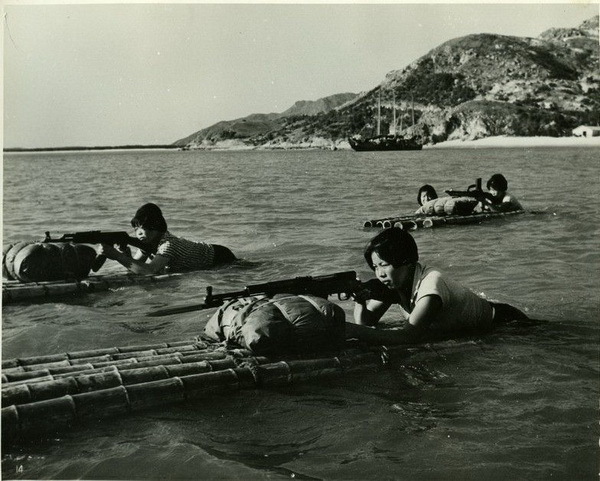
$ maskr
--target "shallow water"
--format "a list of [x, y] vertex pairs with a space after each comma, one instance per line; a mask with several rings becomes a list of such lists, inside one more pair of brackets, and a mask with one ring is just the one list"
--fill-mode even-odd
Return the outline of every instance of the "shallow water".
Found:
[[[362, 229], [364, 220], [414, 211], [418, 186], [428, 182], [439, 190], [464, 187], [499, 171], [509, 179], [510, 189], [531, 213], [470, 226], [451, 226], [413, 232], [424, 263], [437, 266], [482, 295], [501, 302], [510, 302], [545, 322], [525, 329], [508, 326], [455, 350], [440, 342], [439, 352], [415, 356], [378, 373], [356, 375], [325, 382], [312, 382], [288, 388], [245, 391], [77, 428], [45, 442], [3, 448], [2, 475], [5, 479], [312, 479], [492, 480], [595, 479], [597, 475], [598, 326], [600, 249], [599, 166], [597, 149], [577, 148], [426, 150], [419, 152], [357, 153], [346, 151], [253, 152], [119, 152], [12, 154], [4, 156], [4, 243], [83, 230], [126, 230], [132, 215], [140, 204], [151, 201], [161, 205], [173, 234], [229, 246], [245, 262], [224, 269], [193, 273], [163, 284], [134, 286], [52, 302], [11, 304], [3, 307], [3, 358], [183, 339], [199, 335], [212, 310], [160, 318], [144, 316], [156, 308], [199, 302], [207, 284], [221, 292], [268, 280], [355, 270], [365, 279], [371, 276], [361, 254], [365, 243], [378, 231]], [[123, 270], [110, 262], [102, 269], [111, 274]], [[392, 324], [399, 314], [391, 309], [384, 319]], [[351, 302], [339, 302], [351, 316]]]

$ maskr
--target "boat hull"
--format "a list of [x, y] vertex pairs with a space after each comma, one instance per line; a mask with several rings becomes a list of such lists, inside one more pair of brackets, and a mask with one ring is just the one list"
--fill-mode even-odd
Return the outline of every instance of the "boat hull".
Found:
[[422, 150], [423, 145], [415, 140], [396, 136], [381, 136], [363, 140], [349, 139], [349, 143], [353, 150], [361, 152], [364, 151], [400, 151], [409, 150], [413, 151], [418, 150]]

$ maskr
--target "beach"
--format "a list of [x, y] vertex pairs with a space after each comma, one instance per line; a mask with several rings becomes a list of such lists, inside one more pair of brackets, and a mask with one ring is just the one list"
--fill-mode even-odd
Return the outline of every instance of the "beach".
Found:
[[547, 136], [533, 137], [494, 136], [476, 140], [455, 140], [447, 141], [423, 147], [429, 149], [458, 148], [510, 148], [547, 147], [600, 147], [600, 137], [551, 137]]
[[[493, 136], [475, 140], [467, 140], [457, 139], [423, 146], [424, 149], [473, 148], [522, 148], [545, 147], [600, 147], [600, 137], [567, 137], [533, 136], [527, 137], [505, 136]], [[197, 150], [230, 151], [273, 150], [277, 151], [288, 150], [332, 150], [333, 146], [337, 150], [352, 150], [346, 139], [339, 139], [333, 143], [329, 140], [317, 137], [301, 143], [287, 142], [257, 146], [249, 145], [238, 139], [220, 141], [210, 146], [203, 146]]]

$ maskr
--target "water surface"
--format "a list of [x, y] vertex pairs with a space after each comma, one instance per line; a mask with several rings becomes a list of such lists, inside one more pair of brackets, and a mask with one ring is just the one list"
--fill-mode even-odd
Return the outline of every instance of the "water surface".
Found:
[[[419, 356], [379, 372], [279, 389], [246, 391], [77, 428], [41, 443], [3, 448], [2, 475], [5, 479], [303, 479], [500, 480], [597, 479], [598, 324], [600, 283], [598, 279], [600, 226], [598, 149], [576, 148], [430, 150], [418, 152], [358, 153], [346, 151], [236, 152], [179, 152], [163, 151], [9, 154], [4, 157], [4, 243], [42, 238], [47, 229], [54, 235], [83, 230], [127, 230], [132, 214], [144, 202], [155, 202], [162, 207], [171, 231], [177, 235], [226, 245], [247, 262], [227, 268], [190, 274], [164, 284], [136, 286], [49, 302], [3, 306], [3, 358], [184, 339], [199, 335], [212, 310], [162, 318], [145, 317], [153, 309], [199, 301], [208, 284], [221, 292], [268, 280], [356, 269], [362, 279], [371, 276], [361, 254], [365, 244], [378, 231], [362, 229], [364, 220], [414, 211], [418, 187], [428, 182], [438, 189], [461, 188], [500, 171], [508, 178], [510, 189], [528, 210], [538, 212], [470, 226], [451, 226], [414, 232], [423, 262], [440, 268], [481, 295], [502, 302], [510, 302], [545, 323], [525, 329], [510, 327], [479, 338], [460, 349]], [[103, 269], [110, 274], [124, 271], [110, 261]], [[384, 320], [395, 323], [399, 313], [391, 309]], [[351, 302], [339, 303], [351, 316]]]

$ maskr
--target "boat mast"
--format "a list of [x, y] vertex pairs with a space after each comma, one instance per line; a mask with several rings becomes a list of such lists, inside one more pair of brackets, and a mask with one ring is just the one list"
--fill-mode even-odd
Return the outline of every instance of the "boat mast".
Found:
[[395, 89], [393, 92], [393, 135], [395, 136], [398, 134], [397, 129], [396, 107], [395, 96]]
[[379, 89], [378, 104], [378, 108], [377, 127], [377, 136], [380, 136], [381, 134], [380, 130], [381, 124], [381, 88]]
[[[401, 135], [402, 134], [403, 128], [403, 113], [401, 108], [400, 110], [400, 127], [399, 131]], [[402, 99], [400, 102], [402, 108]]]
[[415, 123], [414, 118], [414, 97], [412, 91], [411, 92], [411, 106], [412, 122], [413, 127]]

